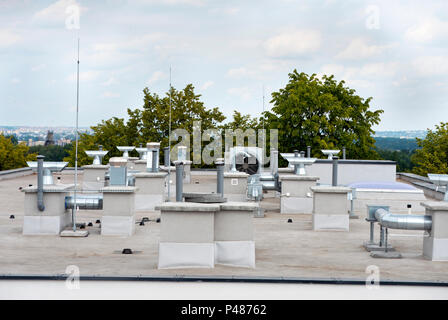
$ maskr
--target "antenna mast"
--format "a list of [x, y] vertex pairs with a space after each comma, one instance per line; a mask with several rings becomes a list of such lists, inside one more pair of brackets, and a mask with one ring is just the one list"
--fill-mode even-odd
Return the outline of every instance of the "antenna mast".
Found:
[[264, 121], [265, 103], [265, 98], [264, 85], [263, 83], [262, 90], [262, 106], [263, 110], [262, 115], [262, 128], [263, 140], [262, 144], [263, 154], [263, 165], [265, 164], [264, 157], [266, 154], [265, 136], [265, 126]]
[[[170, 156], [171, 148], [171, 139], [170, 141], [171, 133], [171, 111], [172, 107], [171, 90], [172, 85], [171, 84], [171, 66], [170, 64], [169, 73], [169, 138], [169, 148], [168, 153], [169, 151], [168, 160], [169, 158], [168, 168], [168, 181], [169, 179], [171, 170], [171, 160]], [[170, 201], [170, 185], [169, 180], [168, 182], [168, 201]]]
[[72, 209], [72, 213], [73, 231], [76, 232], [76, 220], [77, 198], [77, 185], [78, 171], [77, 173], [78, 165], [78, 124], [79, 102], [79, 63], [80, 65], [79, 56], [80, 40], [78, 37], [78, 45], [77, 68], [77, 89], [76, 112], [76, 117], [75, 140], [75, 161], [74, 192], [74, 205]]

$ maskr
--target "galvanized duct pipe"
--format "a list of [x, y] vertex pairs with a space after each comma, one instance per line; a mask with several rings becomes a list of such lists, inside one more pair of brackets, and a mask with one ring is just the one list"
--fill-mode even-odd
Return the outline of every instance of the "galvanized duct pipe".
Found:
[[37, 155], [38, 168], [37, 172], [38, 176], [38, 181], [37, 200], [38, 209], [39, 211], [43, 211], [45, 210], [45, 206], [43, 202], [43, 160], [45, 157], [41, 155]]
[[168, 147], [164, 147], [164, 166], [168, 168], [170, 165], [170, 148]]
[[338, 184], [338, 163], [339, 157], [335, 156], [333, 156], [333, 160], [332, 175], [332, 186], [337, 186]]
[[345, 160], [346, 160], [346, 149], [345, 145], [342, 149], [342, 159]]
[[[299, 167], [300, 169], [299, 165], [295, 164], [294, 167], [294, 174], [297, 174], [298, 176], [299, 172]], [[294, 157], [298, 158], [299, 156], [299, 152], [298, 150], [294, 150]]]
[[221, 194], [222, 197], [224, 194], [224, 159], [217, 159], [216, 163], [217, 171], [217, 194]]
[[311, 146], [307, 146], [307, 158], [311, 158]]
[[176, 202], [182, 202], [183, 198], [183, 162], [180, 161], [175, 163], [176, 167]]
[[[76, 200], [76, 205], [77, 209], [82, 210], [102, 210], [103, 208], [103, 196], [99, 195], [77, 195]], [[70, 196], [66, 196], [65, 199], [65, 208], [68, 209], [73, 209], [75, 208], [75, 204], [74, 197]]]
[[270, 161], [271, 172], [272, 176], [275, 176], [278, 172], [278, 154], [279, 152], [277, 150], [271, 149], [270, 159], [271, 163]]
[[415, 230], [423, 230], [428, 231], [432, 229], [432, 217], [425, 215], [415, 215], [395, 214], [391, 214], [386, 210], [381, 208], [375, 211], [375, 217], [380, 225], [386, 228], [396, 229]]
[[152, 149], [152, 172], [158, 172], [158, 150], [156, 149]]

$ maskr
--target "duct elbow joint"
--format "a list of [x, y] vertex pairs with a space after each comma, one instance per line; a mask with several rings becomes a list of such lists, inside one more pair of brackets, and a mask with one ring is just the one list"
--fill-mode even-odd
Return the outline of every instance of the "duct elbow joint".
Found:
[[45, 205], [43, 204], [44, 203], [39, 201], [38, 204], [38, 210], [42, 212], [45, 210]]

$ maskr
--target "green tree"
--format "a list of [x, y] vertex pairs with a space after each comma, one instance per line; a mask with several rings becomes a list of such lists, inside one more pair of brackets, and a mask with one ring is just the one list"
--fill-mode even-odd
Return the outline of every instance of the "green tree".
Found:
[[413, 172], [420, 175], [426, 175], [429, 173], [448, 174], [448, 123], [441, 122], [438, 126], [437, 124], [435, 131], [428, 129], [425, 139], [417, 139], [417, 142], [420, 148], [416, 150], [412, 158], [415, 165]]
[[411, 160], [413, 153], [414, 155], [414, 150], [406, 150], [408, 149], [399, 150], [377, 149], [377, 151], [380, 157], [385, 160], [391, 160], [396, 162], [397, 164], [397, 172], [411, 172], [414, 166]]
[[347, 149], [347, 157], [354, 159], [370, 159], [379, 158], [374, 148], [375, 141], [372, 136], [374, 132], [372, 126], [379, 123], [382, 110], [370, 111], [370, 104], [372, 98], [365, 99], [355, 94], [355, 90], [346, 87], [344, 81], [337, 82], [333, 76], [323, 76], [321, 81], [315, 74], [310, 76], [295, 70], [289, 74], [289, 83], [277, 92], [272, 93], [272, 101], [274, 105], [272, 110], [264, 113], [268, 129], [279, 129], [279, 149], [283, 152], [291, 152], [295, 149], [305, 150], [308, 145], [312, 147], [312, 156], [321, 158], [325, 156], [319, 150], [324, 149], [341, 149], [344, 145]]
[[63, 159], [69, 155], [69, 151], [71, 150], [72, 146], [71, 144], [68, 144], [64, 146], [54, 145], [43, 146], [43, 145], [29, 147], [28, 154], [36, 153], [37, 154], [45, 156], [45, 161], [63, 161]]
[[[110, 151], [103, 161], [107, 163], [110, 157], [121, 155], [116, 146], [124, 145], [137, 146], [151, 141], [160, 142], [162, 146], [168, 146], [170, 111], [171, 105], [171, 130], [182, 128], [192, 133], [194, 121], [202, 121], [202, 130], [218, 128], [219, 123], [225, 120], [225, 116], [216, 108], [208, 109], [200, 99], [201, 95], [195, 94], [193, 85], [189, 84], [182, 90], [177, 90], [173, 87], [162, 97], [155, 93], [151, 93], [148, 87], [144, 89], [143, 105], [141, 109], [127, 109], [128, 117], [127, 121], [121, 118], [114, 117], [91, 127], [93, 134], [80, 134], [78, 153], [78, 166], [90, 164], [92, 160], [85, 155], [84, 150], [96, 150], [99, 145], [103, 145], [103, 149]], [[74, 166], [75, 150], [74, 145], [67, 160]], [[134, 150], [130, 155], [138, 156]]]
[[4, 135], [0, 134], [0, 171], [4, 170], [8, 170], [12, 169], [25, 167], [27, 166], [26, 161], [31, 161], [36, 159], [36, 154], [28, 154], [28, 147], [24, 144], [20, 144], [14, 145], [11, 138], [6, 138]]
[[234, 109], [233, 116], [233, 120], [223, 125], [222, 126], [223, 129], [229, 129], [233, 130], [240, 129], [244, 130], [251, 129], [256, 129], [254, 130], [261, 129], [262, 126], [260, 121], [259, 123], [258, 118], [254, 118], [249, 115], [244, 115], [239, 112], [235, 110]]

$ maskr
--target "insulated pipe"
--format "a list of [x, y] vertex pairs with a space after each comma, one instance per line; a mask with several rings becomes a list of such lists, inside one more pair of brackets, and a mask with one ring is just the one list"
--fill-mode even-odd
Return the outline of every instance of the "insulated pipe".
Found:
[[339, 157], [335, 156], [333, 156], [333, 160], [332, 175], [332, 186], [337, 186], [338, 184], [338, 161]]
[[168, 147], [164, 147], [164, 166], [168, 168], [170, 165], [170, 148]]
[[311, 158], [311, 146], [307, 146], [307, 158]]
[[271, 172], [272, 176], [275, 176], [278, 172], [278, 151], [274, 149], [271, 149], [270, 159], [271, 163], [270, 162], [271, 168]]
[[38, 176], [38, 182], [37, 199], [38, 209], [39, 211], [43, 211], [45, 210], [45, 206], [43, 202], [43, 160], [46, 156], [39, 155], [37, 156], [38, 168], [37, 172]]
[[157, 167], [158, 161], [158, 153], [157, 149], [153, 148], [155, 149], [152, 149], [152, 172], [158, 172], [158, 165]]
[[375, 211], [375, 217], [378, 222], [382, 227], [394, 229], [417, 230], [423, 230], [428, 231], [432, 229], [432, 220], [431, 216], [423, 215], [410, 215], [392, 214], [385, 210], [381, 208]]
[[[78, 195], [76, 199], [76, 208], [80, 210], [102, 210], [103, 208], [103, 197], [100, 195]], [[75, 208], [75, 206], [74, 197], [70, 196], [66, 196], [65, 199], [65, 208], [67, 209], [71, 209]]]
[[[295, 164], [294, 167], [294, 174], [299, 174], [299, 165]], [[298, 150], [294, 150], [294, 157], [297, 158], [299, 157], [299, 152]]]
[[176, 202], [182, 202], [183, 198], [183, 162], [180, 161], [175, 163], [176, 165]]
[[221, 196], [223, 196], [224, 188], [224, 163], [223, 159], [217, 159], [216, 163], [217, 171], [217, 194], [221, 194]]

